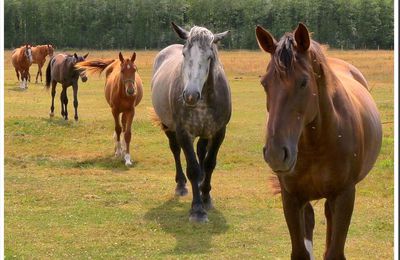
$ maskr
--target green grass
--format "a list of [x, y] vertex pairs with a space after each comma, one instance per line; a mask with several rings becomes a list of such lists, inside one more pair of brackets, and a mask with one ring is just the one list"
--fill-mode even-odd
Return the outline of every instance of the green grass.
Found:
[[[150, 91], [151, 64], [156, 52], [138, 52], [137, 59], [140, 74], [144, 83], [144, 98], [137, 110], [133, 126], [132, 154], [135, 166], [126, 169], [121, 160], [113, 157], [113, 119], [103, 94], [104, 78], [92, 76], [87, 83], [79, 83], [79, 122], [65, 121], [60, 116], [59, 87], [57, 91], [55, 118], [49, 119], [50, 93], [40, 84], [30, 84], [28, 90], [20, 92], [9, 58], [11, 52], [5, 51], [5, 253], [7, 258], [28, 259], [85, 259], [114, 258], [137, 259], [151, 258], [182, 259], [277, 259], [288, 259], [290, 254], [290, 240], [283, 214], [280, 197], [272, 195], [268, 180], [271, 174], [262, 157], [265, 122], [265, 95], [257, 77], [265, 71], [268, 57], [260, 52], [220, 52], [232, 88], [233, 114], [219, 156], [212, 183], [212, 194], [216, 208], [209, 212], [209, 223], [201, 225], [188, 223], [191, 195], [178, 199], [174, 197], [174, 164], [165, 135], [152, 125], [146, 111], [151, 106]], [[373, 88], [372, 93], [378, 105], [383, 120], [384, 138], [381, 153], [375, 166], [366, 179], [357, 186], [356, 204], [346, 246], [346, 256], [350, 259], [393, 259], [393, 207], [394, 203], [393, 156], [393, 52], [385, 51], [352, 52], [328, 51], [330, 55], [348, 60], [361, 69]], [[314, 250], [317, 259], [322, 259], [325, 243], [325, 221], [323, 211], [323, 201], [313, 202], [316, 214]], [[117, 51], [91, 51], [90, 57], [117, 57]], [[72, 92], [69, 88], [69, 112], [73, 113]], [[32, 78], [36, 72], [35, 64], [31, 69]]]

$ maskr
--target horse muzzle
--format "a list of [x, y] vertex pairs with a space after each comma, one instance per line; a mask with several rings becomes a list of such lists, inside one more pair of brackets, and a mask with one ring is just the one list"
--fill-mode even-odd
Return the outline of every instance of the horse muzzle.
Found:
[[189, 106], [196, 106], [196, 105], [200, 99], [200, 92], [196, 91], [190, 91], [184, 90], [182, 96], [183, 94], [183, 99], [186, 105], [187, 104]]
[[274, 173], [278, 174], [290, 174], [293, 170], [296, 164], [297, 158], [297, 153], [296, 149], [292, 149], [290, 145], [282, 145], [278, 144], [268, 141], [266, 146], [263, 147], [263, 153], [264, 159], [269, 166], [273, 171]]

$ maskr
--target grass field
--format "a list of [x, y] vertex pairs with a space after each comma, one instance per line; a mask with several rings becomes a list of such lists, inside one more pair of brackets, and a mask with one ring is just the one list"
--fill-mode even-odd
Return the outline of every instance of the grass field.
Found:
[[[127, 169], [121, 160], [113, 158], [113, 119], [103, 94], [104, 77], [89, 77], [88, 83], [79, 82], [79, 122], [65, 121], [60, 116], [59, 86], [57, 90], [55, 118], [49, 119], [50, 97], [43, 84], [30, 84], [28, 90], [20, 91], [10, 60], [11, 52], [5, 51], [5, 247], [6, 257], [22, 259], [142, 259], [146, 258], [187, 259], [288, 259], [290, 254], [290, 240], [283, 214], [280, 196], [272, 196], [268, 182], [271, 173], [262, 156], [266, 113], [264, 92], [258, 78], [265, 70], [269, 57], [259, 51], [219, 52], [232, 88], [233, 113], [213, 177], [211, 194], [216, 208], [209, 212], [209, 222], [200, 226], [188, 223], [191, 195], [178, 199], [174, 197], [174, 164], [165, 135], [149, 121], [147, 109], [151, 107], [150, 92], [151, 67], [156, 51], [138, 51], [137, 64], [144, 83], [144, 99], [137, 109], [133, 125], [132, 154], [135, 166]], [[393, 51], [332, 51], [327, 54], [349, 61], [362, 71], [373, 88], [372, 93], [378, 105], [383, 120], [384, 138], [381, 153], [375, 166], [366, 179], [357, 186], [356, 204], [345, 250], [348, 259], [393, 259], [393, 209], [394, 205], [393, 152]], [[325, 221], [322, 200], [314, 203], [316, 218], [314, 249], [316, 259], [322, 259], [325, 242]], [[90, 51], [89, 57], [117, 57], [118, 51]], [[73, 115], [72, 90], [69, 88], [69, 112]], [[31, 69], [32, 78], [36, 75], [37, 68], [36, 64]], [[123, 51], [127, 56], [131, 51]]]

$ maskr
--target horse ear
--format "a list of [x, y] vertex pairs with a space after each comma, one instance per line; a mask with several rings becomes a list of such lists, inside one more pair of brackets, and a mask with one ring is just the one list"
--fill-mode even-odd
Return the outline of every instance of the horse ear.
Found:
[[83, 58], [86, 59], [88, 57], [89, 53], [88, 53], [84, 55]]
[[124, 61], [124, 59], [121, 52], [119, 52], [119, 59], [121, 62], [122, 64]]
[[134, 62], [136, 58], [136, 52], [133, 52], [131, 59], [132, 62]]
[[310, 37], [309, 32], [307, 28], [303, 23], [299, 23], [298, 27], [296, 28], [294, 33], [296, 42], [297, 44], [297, 49], [299, 49], [301, 51], [306, 51], [309, 49], [310, 45]]
[[257, 26], [256, 29], [256, 36], [259, 47], [266, 52], [273, 54], [275, 51], [277, 44], [276, 40], [275, 39], [272, 35], [271, 33], [270, 33], [262, 27], [261, 26]]
[[78, 58], [78, 57], [76, 53], [74, 53], [74, 56], [77, 60]]
[[218, 42], [227, 36], [230, 32], [229, 30], [221, 33], [215, 34], [214, 33], [214, 38], [213, 42], [216, 43]]
[[171, 24], [174, 30], [178, 35], [180, 38], [186, 40], [188, 38], [189, 34], [186, 30], [177, 25], [173, 22], [171, 22]]

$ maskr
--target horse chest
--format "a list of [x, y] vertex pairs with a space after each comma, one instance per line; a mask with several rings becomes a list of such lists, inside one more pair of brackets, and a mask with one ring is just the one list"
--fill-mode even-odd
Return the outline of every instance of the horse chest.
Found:
[[220, 128], [221, 124], [216, 120], [215, 115], [215, 110], [209, 107], [204, 104], [198, 104], [195, 108], [191, 108], [183, 111], [181, 116], [182, 124], [183, 128], [190, 134], [194, 137], [200, 136], [205, 138], [209, 138], [213, 136], [218, 129]]

